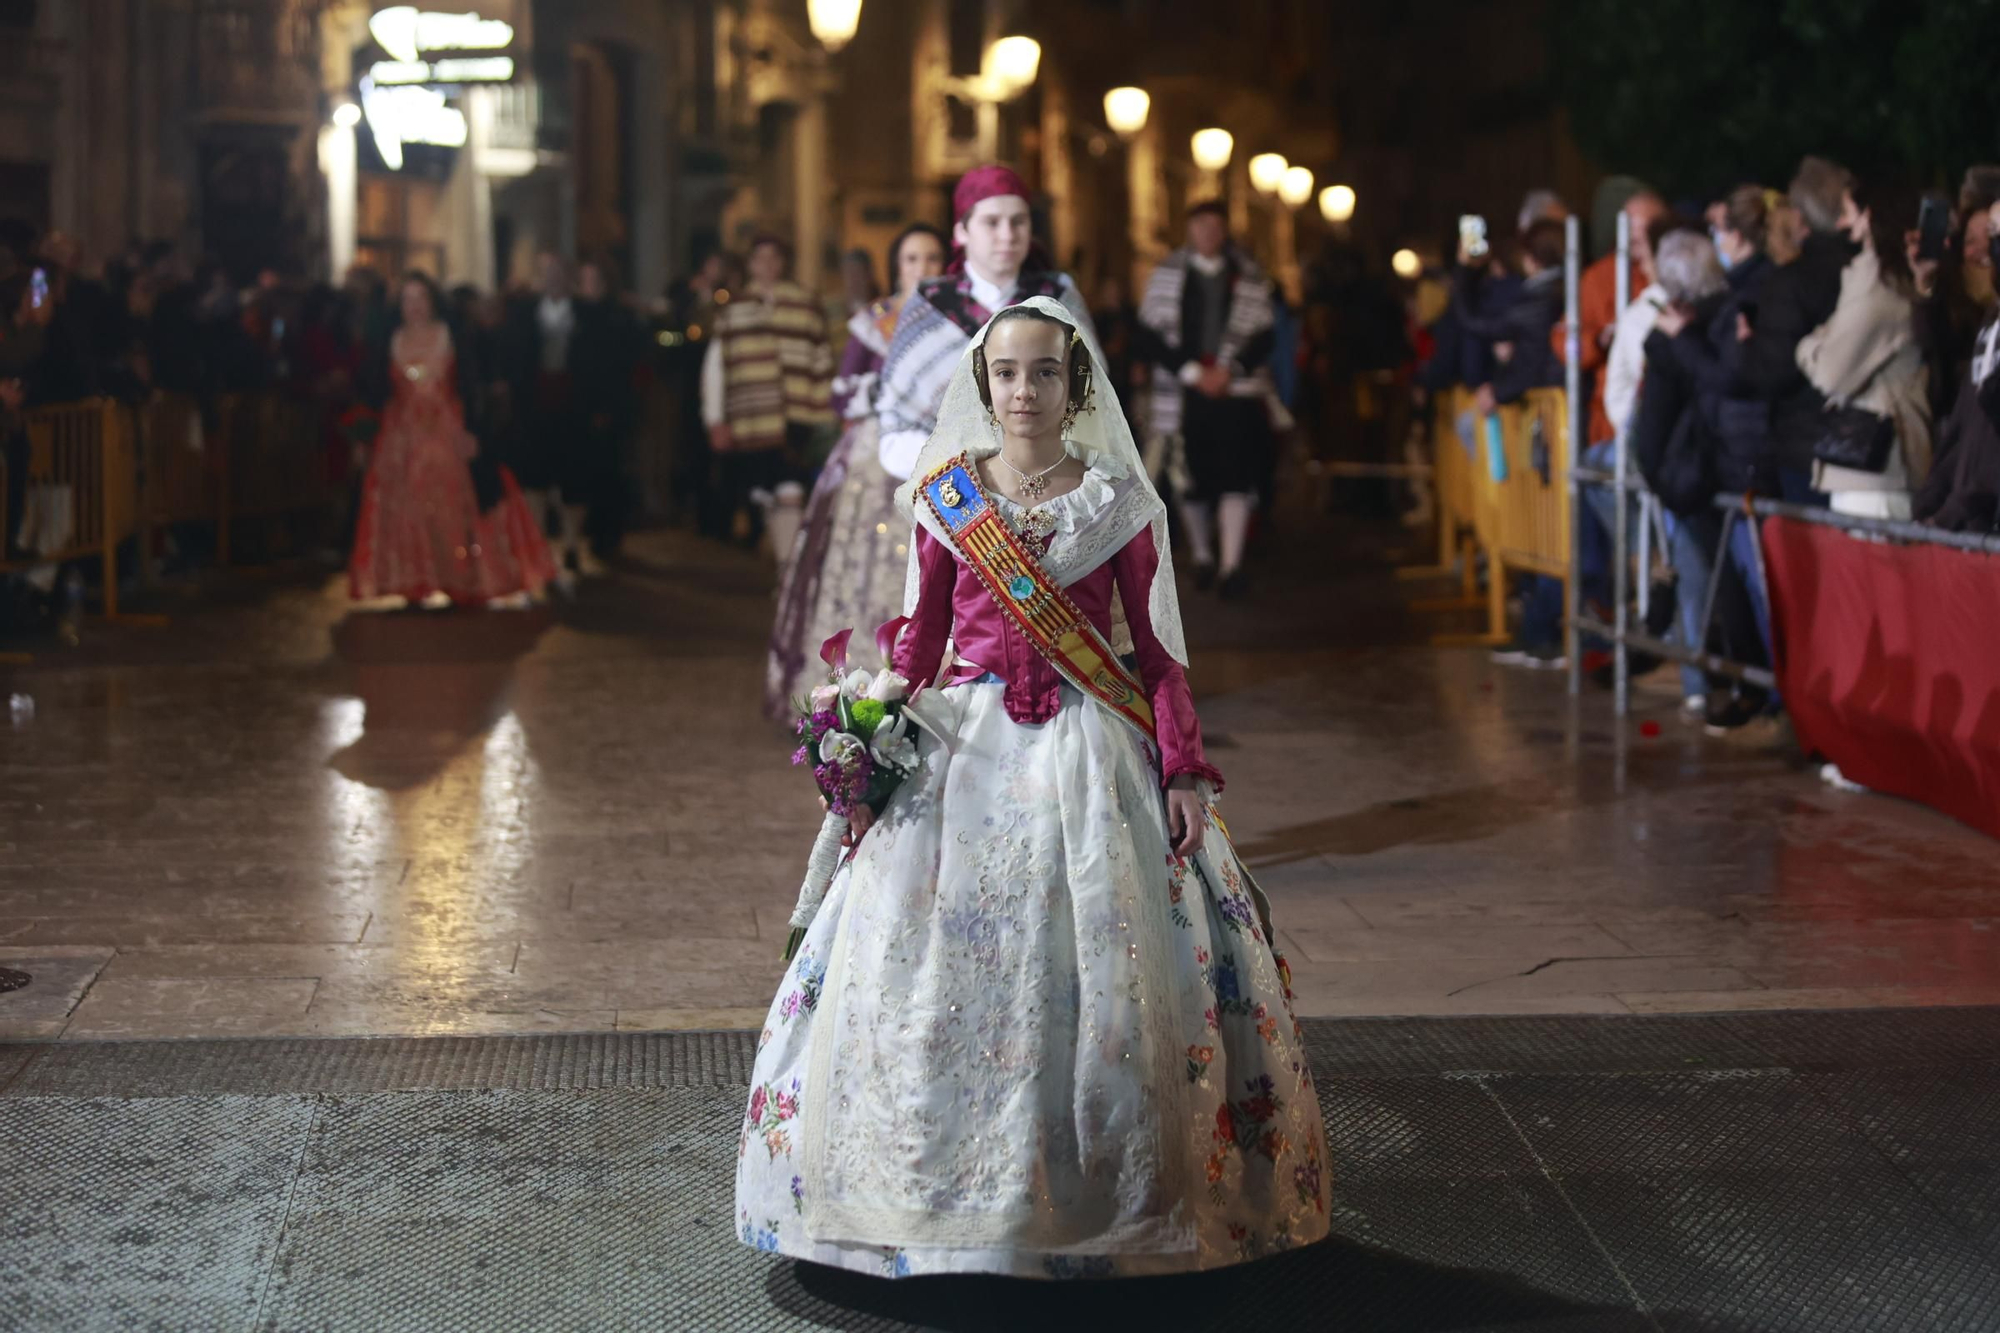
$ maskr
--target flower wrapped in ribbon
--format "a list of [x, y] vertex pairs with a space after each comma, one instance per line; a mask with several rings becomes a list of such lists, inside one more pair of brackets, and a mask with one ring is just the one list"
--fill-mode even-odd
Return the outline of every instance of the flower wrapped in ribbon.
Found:
[[[864, 806], [878, 814], [896, 788], [916, 770], [918, 755], [913, 725], [917, 720], [906, 680], [888, 668], [875, 674], [847, 668], [846, 653], [852, 629], [828, 638], [820, 652], [830, 671], [829, 682], [815, 689], [800, 705], [796, 731], [801, 744], [792, 759], [795, 765], [810, 766], [827, 810], [811, 853], [784, 952], [787, 963], [794, 956], [823, 899], [840, 864], [851, 816]], [[908, 620], [899, 618], [882, 627], [876, 639], [884, 660], [890, 660], [895, 639]]]

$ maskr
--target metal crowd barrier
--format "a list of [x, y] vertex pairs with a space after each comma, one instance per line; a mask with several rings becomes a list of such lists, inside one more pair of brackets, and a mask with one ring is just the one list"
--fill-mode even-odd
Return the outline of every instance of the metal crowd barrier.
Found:
[[42, 565], [95, 557], [101, 561], [104, 615], [119, 619], [116, 555], [119, 544], [136, 533], [139, 513], [136, 454], [129, 408], [107, 398], [37, 408], [24, 414], [29, 453], [22, 477], [10, 476], [0, 459], [0, 513], [14, 513], [13, 490], [18, 487], [21, 525], [10, 536], [30, 553], [12, 560], [0, 549], [0, 572], [20, 571]]
[[16, 539], [30, 554], [9, 561], [0, 552], [0, 574], [93, 557], [102, 563], [103, 611], [107, 619], [158, 622], [160, 618], [120, 614], [116, 551], [123, 542], [136, 538], [146, 552], [151, 530], [161, 525], [215, 524], [217, 560], [228, 564], [233, 521], [322, 508], [335, 498], [320, 447], [317, 404], [276, 393], [226, 395], [215, 402], [211, 423], [194, 397], [163, 393], [137, 408], [104, 398], [41, 407], [24, 414], [29, 447], [25, 476], [11, 477], [0, 459], [0, 503], [17, 487], [22, 511]]
[[[1490, 418], [1474, 420], [1474, 446], [1469, 452], [1458, 428], [1458, 418], [1470, 409], [1471, 395], [1459, 389], [1439, 399], [1433, 423], [1434, 472], [1439, 536], [1439, 565], [1399, 571], [1401, 577], [1424, 578], [1456, 573], [1461, 585], [1457, 596], [1416, 601], [1412, 608], [1424, 611], [1485, 611], [1486, 629], [1475, 634], [1437, 634], [1432, 641], [1440, 646], [1505, 643], [1507, 586], [1511, 573], [1529, 573], [1569, 581], [1572, 517], [1570, 441], [1573, 437], [1565, 392], [1553, 389], [1532, 391], [1522, 402], [1499, 406]], [[1497, 426], [1497, 457], [1488, 438], [1489, 422]], [[1485, 592], [1479, 589], [1479, 568], [1485, 565]]]

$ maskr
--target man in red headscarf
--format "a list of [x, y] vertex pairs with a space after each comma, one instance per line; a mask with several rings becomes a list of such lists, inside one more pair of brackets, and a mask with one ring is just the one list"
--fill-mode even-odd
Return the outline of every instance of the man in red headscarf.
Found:
[[965, 174], [954, 191], [954, 256], [944, 276], [922, 282], [903, 310], [879, 378], [880, 457], [886, 470], [899, 480], [907, 478], [931, 432], [950, 376], [967, 344], [996, 311], [1039, 294], [1060, 300], [1086, 329], [1091, 327], [1086, 305], [1068, 276], [1054, 272], [1034, 238], [1028, 186], [1014, 170], [991, 164]]

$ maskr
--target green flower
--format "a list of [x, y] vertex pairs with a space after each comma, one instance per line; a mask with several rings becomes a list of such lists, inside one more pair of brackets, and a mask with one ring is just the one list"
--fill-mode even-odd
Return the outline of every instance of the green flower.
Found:
[[881, 701], [870, 699], [860, 699], [852, 702], [848, 709], [854, 732], [865, 739], [871, 738], [886, 716], [886, 707]]

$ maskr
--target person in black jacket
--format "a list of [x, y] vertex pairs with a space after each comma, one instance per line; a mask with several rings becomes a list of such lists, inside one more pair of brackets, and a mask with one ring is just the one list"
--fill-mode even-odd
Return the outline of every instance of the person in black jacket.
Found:
[[1839, 227], [1844, 207], [1851, 205], [1855, 178], [1843, 167], [1819, 157], [1805, 157], [1788, 194], [1808, 229], [1796, 259], [1775, 269], [1764, 281], [1754, 310], [1745, 311], [1748, 334], [1741, 352], [1739, 374], [1744, 388], [1770, 405], [1775, 467], [1784, 498], [1795, 503], [1815, 503], [1811, 485], [1813, 448], [1821, 429], [1823, 398], [1807, 381], [1797, 362], [1798, 343], [1831, 316], [1838, 301], [1842, 271], [1858, 249]]
[[1772, 496], [1778, 494], [1778, 464], [1771, 433], [1771, 404], [1759, 395], [1744, 368], [1750, 341], [1742, 336], [1758, 313], [1767, 281], [1776, 270], [1765, 250], [1771, 207], [1765, 191], [1757, 185], [1743, 185], [1730, 192], [1713, 236], [1714, 249], [1725, 270], [1726, 293], [1697, 338], [1675, 338], [1689, 319], [1689, 308], [1675, 303], [1662, 312], [1655, 326], [1672, 338], [1670, 346], [1682, 369], [1699, 390], [1712, 397], [1716, 442], [1713, 482], [1720, 490]]
[[[1475, 389], [1475, 415], [1484, 419], [1498, 404], [1518, 401], [1529, 389], [1562, 385], [1565, 369], [1551, 342], [1551, 331], [1562, 316], [1563, 294], [1564, 224], [1546, 217], [1531, 224], [1523, 238], [1521, 260], [1525, 280], [1515, 301], [1497, 315], [1481, 314], [1476, 298], [1480, 272], [1471, 266], [1472, 256], [1460, 251], [1461, 270], [1454, 288], [1451, 310], [1464, 336], [1489, 341], [1497, 364], [1491, 380]], [[1560, 648], [1563, 601], [1562, 581], [1532, 574], [1522, 582], [1523, 620], [1516, 640], [1494, 651], [1494, 661], [1506, 665], [1559, 670], [1568, 663]]]
[[1534, 222], [1523, 236], [1520, 261], [1525, 280], [1513, 301], [1497, 314], [1481, 311], [1478, 293], [1484, 271], [1461, 251], [1459, 272], [1454, 288], [1451, 311], [1462, 334], [1491, 344], [1497, 364], [1489, 382], [1476, 387], [1477, 410], [1488, 414], [1496, 404], [1518, 401], [1530, 388], [1559, 386], [1564, 382], [1564, 368], [1551, 343], [1549, 334], [1563, 313], [1564, 224], [1547, 218]]
[[[2000, 532], [2000, 373], [2000, 315], [1995, 315], [1979, 330], [1966, 373], [1962, 375], [1951, 412], [1941, 420], [1931, 471], [1913, 500], [1913, 516], [1923, 522], [1951, 531]], [[1992, 202], [1980, 216], [1991, 260], [2000, 250], [2000, 202]]]
[[[1729, 451], [1723, 443], [1725, 430], [1743, 430], [1729, 422], [1735, 404], [1726, 359], [1741, 348], [1734, 317], [1740, 308], [1740, 289], [1727, 284], [1719, 265], [1719, 251], [1708, 237], [1691, 230], [1669, 234], [1659, 244], [1655, 267], [1669, 301], [1646, 340], [1644, 377], [1628, 440], [1635, 461], [1668, 514], [1669, 551], [1676, 578], [1678, 636], [1683, 645], [1711, 650], [1738, 662], [1761, 665], [1769, 661], [1747, 581], [1733, 562], [1715, 563], [1723, 519], [1712, 503]], [[1755, 690], [1731, 691], [1727, 680], [1683, 666], [1684, 712], [1701, 715], [1713, 730], [1734, 730], [1769, 708], [1769, 695]], [[1701, 621], [1712, 584], [1716, 606], [1715, 621], [1704, 638]]]
[[572, 355], [578, 400], [582, 403], [579, 471], [587, 512], [585, 528], [591, 553], [600, 559], [615, 555], [626, 531], [631, 500], [627, 452], [638, 423], [639, 397], [635, 382], [639, 364], [641, 332], [637, 319], [622, 300], [606, 264], [587, 260], [578, 269], [576, 332]]

